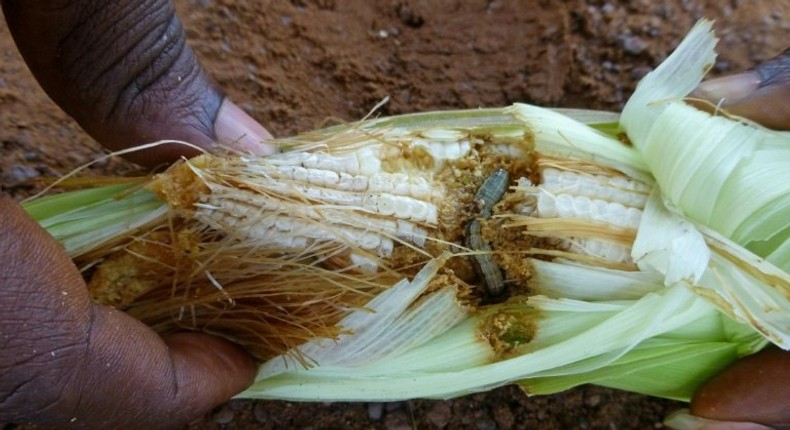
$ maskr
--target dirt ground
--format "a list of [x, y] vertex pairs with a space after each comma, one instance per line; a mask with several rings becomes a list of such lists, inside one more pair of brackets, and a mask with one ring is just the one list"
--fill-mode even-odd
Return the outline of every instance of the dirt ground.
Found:
[[[357, 120], [386, 95], [391, 97], [384, 114], [442, 109], [487, 107], [522, 102], [553, 106], [619, 110], [640, 79], [664, 58], [699, 17], [715, 18], [720, 43], [715, 75], [745, 69], [786, 49], [790, 21], [790, 0], [634, 0], [630, 1], [562, 0], [509, 1], [486, 0], [301, 0], [281, 1], [231, 0], [177, 0], [177, 6], [195, 51], [228, 95], [276, 135], [286, 135], [313, 128], [329, 120]], [[278, 402], [231, 401], [188, 428], [193, 429], [498, 429], [635, 429], [662, 428], [661, 419], [682, 404], [595, 387], [584, 387], [559, 395], [530, 399], [512, 386], [448, 401], [414, 401], [391, 404], [302, 404]], [[0, 189], [18, 198], [31, 193], [27, 180], [64, 173], [99, 155], [99, 148], [40, 91], [18, 54], [4, 25], [0, 27]], [[134, 167], [116, 159], [94, 167], [96, 173], [125, 172]]]

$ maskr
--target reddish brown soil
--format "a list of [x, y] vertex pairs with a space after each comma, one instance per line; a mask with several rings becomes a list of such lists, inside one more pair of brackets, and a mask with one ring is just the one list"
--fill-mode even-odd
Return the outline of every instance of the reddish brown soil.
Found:
[[[698, 18], [714, 18], [721, 40], [719, 61], [713, 73], [719, 74], [746, 68], [785, 49], [790, 22], [790, 0], [666, 0], [662, 1], [546, 0], [527, 1], [397, 0], [298, 0], [273, 2], [248, 0], [178, 0], [178, 7], [193, 46], [211, 73], [231, 97], [278, 136], [313, 128], [331, 119], [352, 120], [360, 118], [384, 96], [391, 96], [384, 114], [440, 109], [506, 105], [518, 101], [550, 106], [620, 109], [634, 87], [637, 80], [663, 59]], [[189, 428], [196, 429], [282, 429], [451, 428], [630, 429], [661, 428], [661, 419], [681, 404], [601, 388], [584, 387], [559, 395], [530, 399], [513, 387], [444, 402], [416, 401], [384, 406], [364, 404], [300, 404], [280, 402], [232, 401]], [[18, 198], [31, 192], [24, 180], [66, 172], [100, 154], [100, 149], [41, 92], [20, 58], [4, 25], [0, 30], [0, 188]], [[129, 171], [133, 167], [118, 160], [98, 164], [94, 171], [104, 173]]]

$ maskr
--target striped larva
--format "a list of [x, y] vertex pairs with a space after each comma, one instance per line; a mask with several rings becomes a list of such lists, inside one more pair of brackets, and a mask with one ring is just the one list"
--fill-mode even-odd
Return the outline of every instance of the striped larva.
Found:
[[504, 169], [500, 168], [493, 172], [482, 184], [475, 195], [475, 201], [482, 203], [479, 215], [467, 223], [465, 243], [470, 250], [479, 252], [472, 256], [475, 269], [482, 280], [489, 295], [493, 297], [501, 295], [505, 286], [501, 270], [496, 264], [491, 253], [492, 247], [482, 238], [482, 227], [480, 219], [487, 219], [491, 216], [493, 207], [502, 197], [507, 188], [509, 180], [509, 173]]

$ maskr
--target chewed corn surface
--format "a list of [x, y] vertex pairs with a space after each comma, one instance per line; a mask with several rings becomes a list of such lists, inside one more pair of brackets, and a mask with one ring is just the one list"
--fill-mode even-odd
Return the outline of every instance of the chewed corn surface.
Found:
[[[335, 326], [343, 315], [401, 279], [413, 276], [425, 263], [441, 255], [451, 255], [441, 272], [445, 283], [429, 289], [431, 295], [452, 287], [463, 306], [474, 306], [482, 300], [504, 300], [508, 294], [528, 294], [534, 258], [579, 260], [632, 271], [630, 248], [650, 186], [590, 161], [565, 160], [536, 151], [533, 131], [508, 125], [504, 127], [454, 128], [347, 127], [339, 131], [287, 142], [290, 151], [267, 157], [205, 155], [182, 163], [159, 176], [150, 187], [171, 206], [172, 213], [157, 234], [196, 238], [192, 246], [171, 247], [172, 240], [160, 241], [182, 257], [155, 264], [140, 250], [120, 261], [127, 267], [135, 258], [146, 275], [148, 292], [123, 304], [132, 314], [165, 332], [185, 326], [232, 332], [235, 340], [251, 347], [263, 358], [282, 353], [309, 338], [338, 335], [343, 329]], [[111, 266], [98, 270], [113, 283], [105, 288], [121, 288]], [[199, 304], [185, 309], [182, 297], [190, 296]]]

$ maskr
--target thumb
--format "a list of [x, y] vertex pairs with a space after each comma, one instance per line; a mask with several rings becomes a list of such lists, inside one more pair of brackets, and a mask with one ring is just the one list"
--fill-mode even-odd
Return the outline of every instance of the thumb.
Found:
[[743, 73], [710, 80], [701, 84], [691, 96], [704, 99], [725, 109], [730, 113], [748, 118], [770, 128], [781, 130], [790, 130], [790, 48], [777, 57], [766, 62], [749, 71]]
[[91, 347], [80, 371], [79, 384], [73, 391], [80, 393], [71, 421], [76, 428], [152, 429], [167, 428], [185, 424], [228, 399], [251, 384], [255, 371], [254, 361], [240, 348], [222, 339], [199, 333], [179, 333], [162, 339], [148, 328], [127, 315], [107, 307], [96, 306], [90, 340]]
[[162, 429], [184, 424], [240, 391], [251, 383], [255, 372], [254, 362], [242, 349], [225, 340], [197, 333], [177, 334], [164, 339], [148, 327], [123, 312], [91, 302], [82, 276], [60, 246], [16, 204], [0, 195], [0, 315], [0, 422], [31, 422], [61, 428]]
[[[268, 131], [227, 99], [205, 71], [187, 42], [182, 25], [170, 0], [139, 0], [117, 1], [82, 0], [0, 0], [8, 26], [20, 52], [37, 80], [50, 97], [94, 138], [110, 149], [119, 150], [161, 140], [182, 140], [212, 151], [222, 146], [262, 155], [275, 151], [266, 141], [272, 137]], [[195, 155], [196, 151], [175, 144], [158, 146], [145, 151], [128, 154], [127, 159], [151, 167], [180, 157]]]
[[790, 428], [790, 357], [790, 353], [774, 348], [770, 348], [740, 361], [704, 385], [695, 395], [691, 404], [691, 412], [698, 416], [722, 421], [749, 422], [767, 425], [777, 428]]

